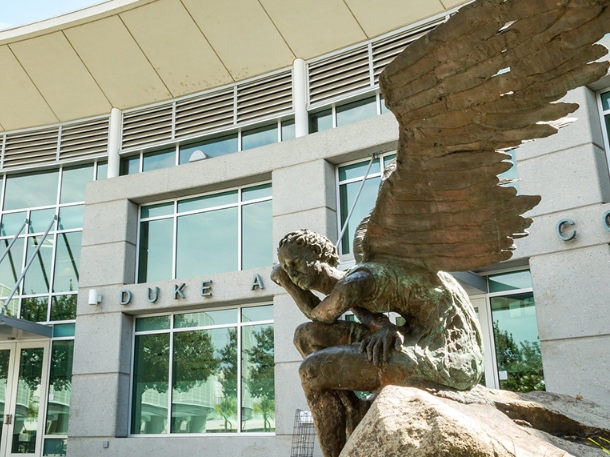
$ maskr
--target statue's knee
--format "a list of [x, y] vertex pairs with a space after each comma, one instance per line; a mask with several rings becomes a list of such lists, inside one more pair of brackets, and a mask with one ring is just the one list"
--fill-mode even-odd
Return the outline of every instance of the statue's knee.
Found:
[[311, 322], [301, 324], [297, 327], [294, 334], [293, 341], [294, 345], [302, 356], [304, 357], [312, 352], [312, 339]]
[[299, 368], [299, 373], [301, 380], [302, 384], [307, 385], [311, 384], [316, 378], [316, 365], [314, 361], [314, 357], [308, 357], [304, 359]]

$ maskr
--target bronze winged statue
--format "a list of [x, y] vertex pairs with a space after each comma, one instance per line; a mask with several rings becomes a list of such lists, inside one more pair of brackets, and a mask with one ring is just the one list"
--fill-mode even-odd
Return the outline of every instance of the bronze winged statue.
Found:
[[[521, 215], [539, 203], [540, 197], [518, 195], [514, 187], [504, 186], [497, 176], [512, 167], [504, 150], [514, 148], [526, 140], [546, 137], [558, 131], [553, 123], [577, 109], [577, 104], [557, 102], [570, 90], [593, 82], [607, 74], [608, 62], [597, 62], [608, 50], [597, 43], [610, 28], [610, 0], [478, 0], [464, 7], [446, 22], [408, 46], [380, 75], [380, 86], [386, 104], [400, 122], [397, 158], [380, 186], [376, 207], [360, 225], [354, 242], [357, 264], [346, 272], [337, 270], [338, 256], [330, 240], [307, 230], [292, 232], [281, 240], [272, 278], [286, 289], [310, 321], [295, 331], [295, 344], [305, 359], [300, 368], [301, 380], [325, 457], [338, 456], [349, 434], [364, 414], [369, 404], [356, 396], [353, 391], [378, 391], [386, 385], [435, 386], [463, 390], [476, 386], [483, 372], [482, 342], [476, 315], [466, 293], [447, 271], [467, 271], [510, 259], [514, 238], [523, 237], [532, 221]], [[383, 314], [391, 311], [400, 314], [406, 323], [398, 328]], [[337, 320], [350, 309], [361, 322]]]

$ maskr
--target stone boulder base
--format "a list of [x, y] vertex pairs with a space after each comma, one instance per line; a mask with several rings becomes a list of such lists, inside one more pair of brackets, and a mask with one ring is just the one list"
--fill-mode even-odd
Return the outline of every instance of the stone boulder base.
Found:
[[384, 388], [350, 438], [340, 457], [503, 457], [516, 456], [521, 457], [608, 456], [601, 448], [588, 444], [587, 437], [603, 437], [610, 440], [610, 414], [593, 404], [557, 394], [543, 393], [519, 395], [511, 392], [487, 389], [479, 386], [467, 393], [448, 391], [430, 391], [414, 388], [390, 386]]

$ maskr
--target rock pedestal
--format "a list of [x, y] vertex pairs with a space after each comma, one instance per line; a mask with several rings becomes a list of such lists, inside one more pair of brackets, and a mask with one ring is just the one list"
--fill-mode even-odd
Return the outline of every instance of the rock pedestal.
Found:
[[610, 414], [594, 404], [566, 396], [542, 392], [523, 394], [487, 389], [479, 386], [467, 393], [451, 391], [429, 391], [416, 388], [389, 386], [384, 388], [367, 414], [351, 436], [340, 457], [524, 457], [604, 456], [608, 454], [588, 440], [589, 436], [610, 448], [609, 444], [599, 438], [610, 440]]

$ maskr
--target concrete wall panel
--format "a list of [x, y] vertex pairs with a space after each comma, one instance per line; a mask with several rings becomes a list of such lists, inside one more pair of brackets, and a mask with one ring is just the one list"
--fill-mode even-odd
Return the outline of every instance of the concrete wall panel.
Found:
[[530, 262], [537, 312], [539, 336], [542, 341], [593, 336], [610, 335], [610, 322], [608, 318], [608, 279], [610, 275], [610, 248], [608, 244], [559, 253], [532, 257]]
[[586, 400], [597, 403], [610, 412], [610, 381], [608, 377], [608, 349], [610, 345], [610, 334], [602, 337], [543, 342], [541, 346], [547, 390], [573, 396], [580, 395]]

